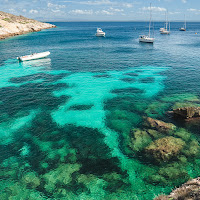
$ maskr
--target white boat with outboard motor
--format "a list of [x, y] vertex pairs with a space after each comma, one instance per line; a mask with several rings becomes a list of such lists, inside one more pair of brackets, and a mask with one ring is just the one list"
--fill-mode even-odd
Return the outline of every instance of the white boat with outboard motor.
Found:
[[36, 53], [30, 54], [32, 55], [27, 55], [18, 57], [16, 58], [20, 61], [25, 61], [38, 59], [46, 57], [51, 54], [50, 53], [49, 51], [46, 52]]
[[97, 28], [96, 36], [99, 37], [105, 37], [105, 32], [103, 32], [101, 28]]

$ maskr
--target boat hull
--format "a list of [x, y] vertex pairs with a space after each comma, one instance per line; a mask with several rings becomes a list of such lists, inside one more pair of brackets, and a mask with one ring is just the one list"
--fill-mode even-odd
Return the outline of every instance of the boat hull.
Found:
[[44, 58], [48, 56], [49, 54], [50, 56], [50, 52], [43, 52], [41, 53], [37, 53], [25, 56], [22, 56], [17, 58], [18, 60], [24, 62], [22, 61], [27, 61], [32, 60]]
[[96, 36], [99, 37], [105, 37], [105, 32], [103, 33], [96, 33]]
[[160, 34], [164, 34], [169, 35], [170, 33], [170, 31], [163, 31], [161, 32], [160, 33]]
[[140, 37], [139, 42], [146, 43], [154, 43], [154, 38], [145, 39], [141, 38]]
[[185, 30], [187, 29], [183, 28], [178, 29], [181, 31], [187, 31]]

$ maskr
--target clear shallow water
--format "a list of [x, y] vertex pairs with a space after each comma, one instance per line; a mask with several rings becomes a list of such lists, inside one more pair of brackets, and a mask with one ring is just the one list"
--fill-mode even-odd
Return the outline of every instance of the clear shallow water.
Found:
[[[188, 178], [199, 176], [199, 162], [197, 158], [191, 160], [189, 150], [185, 151], [182, 156], [186, 158], [182, 172], [177, 172], [180, 180], [175, 183], [169, 175], [164, 174], [163, 168], [178, 169], [183, 164], [180, 160], [164, 165], [154, 165], [146, 160], [141, 151], [139, 153], [130, 148], [130, 130], [139, 127], [143, 129], [143, 116], [150, 116], [167, 121], [171, 120], [165, 115], [165, 111], [172, 108], [176, 103], [199, 103], [200, 76], [199, 67], [200, 23], [189, 23], [187, 32], [177, 31], [183, 23], [171, 23], [172, 34], [168, 36], [160, 35], [158, 30], [164, 23], [155, 23], [154, 29], [156, 41], [154, 45], [138, 44], [138, 36], [145, 33], [148, 29], [148, 23], [56, 23], [57, 28], [7, 39], [0, 42], [0, 50], [1, 54], [0, 63], [0, 121], [1, 175], [1, 180], [2, 197], [13, 196], [17, 199], [133, 199], [153, 199], [158, 193], [169, 193], [171, 189], [183, 182]], [[51, 55], [44, 59], [19, 63], [15, 58], [20, 55], [24, 55], [30, 52], [40, 52], [50, 50]], [[188, 142], [198, 141], [198, 127], [190, 130]], [[95, 38], [96, 27], [101, 27], [106, 33], [106, 38]], [[150, 176], [159, 172], [167, 181], [157, 181]], [[174, 135], [183, 139], [181, 133]]]

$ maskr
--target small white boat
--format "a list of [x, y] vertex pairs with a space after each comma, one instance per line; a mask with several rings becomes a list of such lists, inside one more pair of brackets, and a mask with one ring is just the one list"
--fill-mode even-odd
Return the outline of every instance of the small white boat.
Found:
[[[186, 31], [186, 19], [185, 19], [184, 26], [179, 29], [181, 31]], [[185, 18], [185, 14], [184, 17]]]
[[186, 31], [187, 30], [183, 27], [178, 30], [182, 31]]
[[105, 32], [103, 32], [101, 28], [97, 28], [96, 36], [99, 37], [105, 37]]
[[154, 42], [154, 38], [150, 38], [149, 36], [143, 35], [141, 37], [140, 35], [139, 42], [149, 43], [153, 43]]
[[51, 54], [50, 53], [49, 51], [46, 52], [36, 53], [30, 54], [32, 55], [27, 55], [18, 57], [16, 58], [20, 61], [25, 61], [38, 59], [46, 57]]
[[149, 29], [149, 34], [147, 35], [143, 35], [139, 36], [139, 42], [148, 43], [152, 43], [153, 44], [155, 39], [153, 37], [152, 39], [150, 35], [151, 27], [151, 21], [152, 17], [151, 8], [151, 3], [150, 5], [150, 14]]

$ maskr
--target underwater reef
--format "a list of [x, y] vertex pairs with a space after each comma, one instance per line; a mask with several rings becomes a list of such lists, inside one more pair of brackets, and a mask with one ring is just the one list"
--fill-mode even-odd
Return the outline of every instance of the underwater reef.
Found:
[[[200, 100], [198, 96], [190, 94], [182, 94], [178, 95], [173, 95], [161, 97], [150, 103], [146, 102], [141, 102], [131, 99], [131, 96], [122, 98], [118, 97], [116, 103], [112, 103], [108, 102], [109, 107], [108, 124], [107, 124], [110, 128], [121, 132], [121, 143], [122, 147], [130, 159], [137, 159], [141, 163], [148, 168], [148, 172], [142, 180], [147, 184], [151, 184], [158, 188], [159, 186], [169, 188], [165, 191], [169, 194], [170, 188], [177, 187], [192, 178], [198, 177], [200, 172], [199, 160], [200, 150], [199, 139], [198, 135], [200, 132], [196, 123], [196, 127], [191, 123], [183, 119], [182, 115], [177, 115], [176, 111], [188, 107], [197, 113]], [[139, 121], [134, 122], [135, 117], [130, 115], [133, 115], [132, 108], [134, 111], [134, 115], [138, 114]], [[189, 115], [195, 120], [198, 114]], [[146, 114], [141, 117], [141, 111], [145, 110]], [[174, 109], [174, 113], [167, 112]]]
[[[199, 96], [192, 94], [167, 95], [153, 96], [163, 88], [159, 80], [163, 78], [157, 74], [153, 80], [152, 76], [155, 69], [149, 71], [150, 75], [143, 74], [142, 68], [133, 71], [121, 72], [115, 71], [107, 74], [79, 73], [70, 73], [50, 74], [38, 73], [34, 76], [35, 71], [26, 74], [22, 77], [8, 78], [8, 82], [4, 81], [4, 87], [0, 89], [0, 147], [1, 153], [0, 158], [1, 162], [0, 169], [0, 199], [28, 199], [32, 200], [39, 199], [55, 199], [64, 200], [68, 199], [79, 200], [114, 200], [119, 199], [128, 200], [132, 199], [145, 200], [153, 199], [160, 194], [169, 194], [173, 188], [177, 187], [191, 179], [199, 176], [200, 170], [200, 159], [199, 131], [198, 124], [192, 125], [184, 120], [180, 120], [166, 112], [171, 110], [186, 107], [192, 107], [200, 105]], [[158, 85], [159, 90], [152, 90]]]

